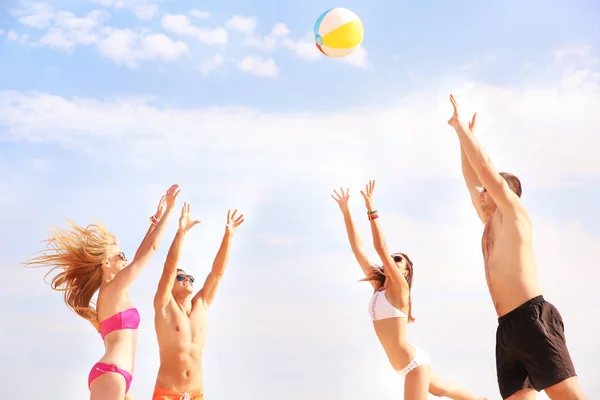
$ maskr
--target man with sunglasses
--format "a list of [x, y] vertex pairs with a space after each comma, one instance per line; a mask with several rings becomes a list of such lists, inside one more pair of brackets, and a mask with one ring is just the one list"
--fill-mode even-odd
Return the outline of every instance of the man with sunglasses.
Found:
[[514, 175], [497, 171], [483, 148], [473, 133], [476, 121], [476, 113], [468, 126], [459, 120], [458, 106], [452, 94], [450, 99], [455, 112], [448, 122], [456, 131], [461, 147], [462, 171], [471, 196], [472, 203], [484, 225], [482, 248], [487, 283], [498, 317], [498, 325], [496, 337], [496, 359], [498, 384], [502, 398], [512, 400], [528, 400], [536, 398], [536, 392], [544, 390], [551, 399], [583, 400], [587, 397], [582, 393], [565, 339], [563, 320], [557, 308], [543, 298], [539, 286], [532, 244], [532, 226], [530, 218], [520, 198], [522, 192], [520, 180]]
[[244, 220], [244, 214], [237, 216], [237, 209], [232, 213], [228, 211], [224, 237], [209, 274], [200, 290], [193, 296], [193, 286], [195, 279], [178, 266], [183, 242], [188, 231], [201, 221], [192, 219], [190, 205], [184, 202], [177, 232], [168, 253], [162, 274], [154, 300], [155, 316], [155, 324], [160, 356], [160, 365], [152, 400], [199, 400], [204, 398], [203, 391], [202, 355], [206, 337], [207, 311], [214, 298], [228, 261], [233, 237], [237, 228]]

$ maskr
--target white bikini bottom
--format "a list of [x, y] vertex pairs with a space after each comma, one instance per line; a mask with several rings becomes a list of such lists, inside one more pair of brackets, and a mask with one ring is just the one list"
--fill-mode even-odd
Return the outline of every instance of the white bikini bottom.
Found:
[[419, 366], [424, 365], [431, 365], [431, 360], [428, 354], [423, 350], [415, 346], [413, 346], [416, 352], [412, 360], [408, 364], [408, 365], [401, 370], [395, 371], [404, 379], [408, 373]]

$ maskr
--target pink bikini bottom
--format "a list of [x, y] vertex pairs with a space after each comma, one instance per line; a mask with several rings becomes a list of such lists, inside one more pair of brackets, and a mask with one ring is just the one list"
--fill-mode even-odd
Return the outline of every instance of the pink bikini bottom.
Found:
[[121, 374], [125, 378], [126, 386], [126, 394], [129, 390], [131, 385], [132, 379], [132, 375], [128, 372], [124, 370], [117, 367], [117, 365], [98, 362], [92, 368], [89, 374], [88, 381], [88, 389], [94, 380], [105, 373], [114, 372]]

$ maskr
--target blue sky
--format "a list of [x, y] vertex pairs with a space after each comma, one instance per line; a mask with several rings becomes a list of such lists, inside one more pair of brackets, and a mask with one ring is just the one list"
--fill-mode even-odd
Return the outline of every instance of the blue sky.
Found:
[[[410, 327], [411, 340], [431, 354], [435, 372], [491, 399], [498, 399], [494, 360], [495, 314], [486, 288], [479, 243], [482, 230], [461, 180], [458, 141], [446, 122], [451, 113], [447, 94], [455, 93], [466, 113], [480, 112], [478, 133], [499, 169], [516, 173], [524, 183], [524, 201], [533, 217], [535, 248], [544, 295], [560, 308], [582, 385], [590, 397], [600, 393], [595, 362], [600, 355], [595, 339], [600, 317], [596, 247], [600, 246], [600, 162], [597, 158], [600, 93], [599, 6], [592, 1], [462, 2], [348, 2], [342, 4], [221, 1], [216, 5], [185, 1], [120, 0], [27, 2], [9, 0], [0, 5], [0, 180], [1, 266], [6, 275], [0, 282], [0, 352], [7, 360], [0, 377], [5, 396], [53, 399], [86, 399], [88, 370], [102, 354], [102, 342], [90, 325], [70, 312], [43, 280], [43, 272], [18, 265], [38, 249], [50, 225], [64, 225], [65, 216], [82, 224], [99, 218], [118, 236], [125, 252], [133, 254], [162, 192], [174, 182], [183, 186], [181, 201], [189, 201], [201, 223], [188, 238], [181, 266], [200, 278], [206, 274], [219, 245], [228, 207], [239, 207], [247, 216], [235, 239], [233, 255], [212, 310], [204, 362], [207, 398], [230, 399], [401, 398], [402, 385], [377, 342], [366, 309], [370, 294], [346, 242], [341, 215], [329, 194], [334, 187], [349, 186], [353, 192], [352, 208], [369, 253], [375, 256], [358, 191], [369, 179], [377, 179], [376, 201], [390, 246], [415, 260], [414, 308], [418, 323]], [[151, 301], [176, 224], [174, 220], [159, 250], [132, 289], [132, 298], [142, 315], [133, 390], [139, 399], [151, 396], [158, 365]], [[310, 39], [314, 20], [325, 10], [339, 5], [357, 12], [366, 28], [363, 46], [345, 61], [320, 56]]]

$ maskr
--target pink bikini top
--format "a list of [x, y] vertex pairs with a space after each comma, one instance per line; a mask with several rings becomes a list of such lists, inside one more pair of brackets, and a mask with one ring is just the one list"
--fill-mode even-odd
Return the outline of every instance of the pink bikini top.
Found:
[[112, 332], [117, 330], [130, 329], [137, 329], [139, 325], [140, 321], [140, 316], [138, 310], [135, 308], [132, 308], [119, 312], [101, 322], [100, 323], [100, 331], [102, 339], [107, 335]]

